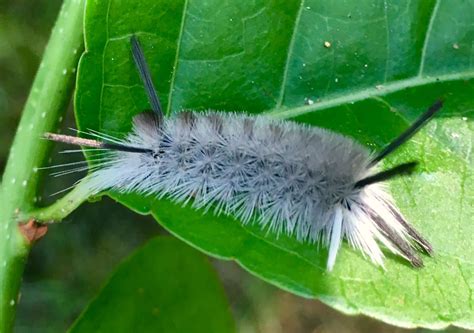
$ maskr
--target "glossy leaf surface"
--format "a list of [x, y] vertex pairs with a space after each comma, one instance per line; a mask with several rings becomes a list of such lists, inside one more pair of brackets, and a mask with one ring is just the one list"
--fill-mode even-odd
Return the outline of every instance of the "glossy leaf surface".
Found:
[[252, 273], [286, 290], [306, 297], [317, 298], [347, 313], [362, 313], [396, 324], [409, 327], [418, 325], [437, 328], [451, 324], [474, 328], [473, 294], [474, 274], [473, 251], [474, 181], [472, 146], [473, 139], [474, 93], [474, 1], [462, 1], [453, 6], [448, 0], [383, 2], [374, 0], [334, 2], [310, 0], [298, 1], [165, 1], [145, 0], [132, 3], [108, 0], [88, 2], [85, 31], [87, 51], [80, 62], [76, 108], [78, 123], [81, 129], [91, 128], [113, 134], [125, 134], [129, 129], [132, 116], [148, 108], [147, 99], [131, 58], [129, 40], [132, 32], [140, 38], [167, 115], [183, 109], [237, 111], [269, 114], [276, 117], [328, 128], [352, 137], [373, 149], [379, 149], [402, 131], [435, 100], [444, 98], [445, 106], [441, 114], [387, 161], [386, 165], [420, 159], [421, 165], [416, 175], [389, 183], [397, 204], [413, 225], [432, 242], [436, 253], [435, 258], [425, 258], [425, 268], [416, 270], [389, 254], [385, 270], [376, 267], [344, 244], [333, 273], [325, 273], [327, 252], [285, 236], [277, 237], [255, 226], [243, 226], [231, 217], [218, 217], [165, 201], [133, 195], [122, 196], [111, 194], [118, 201], [141, 213], [152, 213], [161, 224], [176, 236], [213, 256], [235, 260]]

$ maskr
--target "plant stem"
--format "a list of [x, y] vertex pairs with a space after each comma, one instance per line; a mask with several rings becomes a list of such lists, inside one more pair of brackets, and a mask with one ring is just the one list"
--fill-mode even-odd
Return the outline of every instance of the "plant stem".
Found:
[[74, 187], [74, 188], [61, 198], [49, 206], [35, 209], [31, 211], [21, 212], [18, 216], [17, 220], [24, 221], [32, 219], [40, 223], [55, 223], [60, 222], [82, 204], [90, 198], [91, 195], [90, 188], [83, 186], [82, 181]]
[[18, 302], [20, 284], [25, 264], [31, 245], [21, 233], [18, 226], [17, 217], [20, 213], [32, 210], [36, 199], [40, 177], [37, 168], [43, 165], [48, 158], [51, 145], [48, 141], [41, 139], [43, 133], [53, 131], [57, 128], [68, 105], [72, 93], [76, 67], [80, 56], [83, 50], [83, 17], [85, 0], [65, 0], [63, 4], [50, 38], [23, 112], [8, 159], [0, 188], [0, 228], [1, 232], [0, 251], [0, 332], [9, 332], [13, 329], [16, 306]]

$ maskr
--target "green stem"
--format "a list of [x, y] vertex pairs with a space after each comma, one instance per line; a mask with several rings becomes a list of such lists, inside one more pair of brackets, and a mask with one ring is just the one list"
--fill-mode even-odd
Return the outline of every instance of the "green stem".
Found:
[[43, 133], [54, 131], [58, 126], [70, 100], [75, 76], [75, 71], [80, 55], [83, 50], [83, 16], [85, 0], [65, 0], [53, 30], [28, 98], [23, 113], [8, 159], [0, 188], [0, 228], [1, 232], [0, 251], [0, 332], [10, 332], [13, 328], [16, 306], [18, 302], [20, 283], [28, 253], [31, 245], [21, 233], [18, 227], [17, 216], [23, 212], [32, 210], [37, 195], [40, 178], [37, 168], [43, 165], [48, 158], [51, 144], [45, 140], [41, 140]]
[[91, 194], [90, 189], [82, 184], [85, 184], [81, 182], [69, 192], [61, 198], [49, 206], [35, 209], [34, 210], [20, 213], [17, 219], [25, 221], [32, 219], [40, 223], [55, 223], [60, 222], [82, 204], [90, 198]]

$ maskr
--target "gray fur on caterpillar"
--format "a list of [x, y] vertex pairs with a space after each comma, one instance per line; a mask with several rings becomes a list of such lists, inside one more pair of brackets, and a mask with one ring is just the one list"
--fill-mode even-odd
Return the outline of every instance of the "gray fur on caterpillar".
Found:
[[132, 130], [123, 140], [93, 132], [94, 140], [55, 134], [46, 134], [48, 139], [108, 150], [105, 161], [81, 181], [95, 194], [110, 189], [125, 193], [134, 192], [170, 198], [177, 202], [190, 203], [194, 207], [234, 216], [243, 223], [254, 222], [277, 234], [282, 233], [295, 236], [299, 241], [324, 244], [329, 247], [327, 269], [332, 270], [342, 240], [346, 238], [351, 246], [360, 250], [376, 264], [383, 266], [383, 254], [379, 244], [383, 244], [391, 251], [407, 259], [415, 267], [422, 267], [422, 260], [417, 253], [418, 248], [432, 255], [432, 247], [404, 218], [383, 186], [383, 180], [413, 172], [416, 162], [408, 162], [384, 171], [378, 171], [378, 163], [416, 133], [443, 105], [439, 100], [403, 133], [379, 153], [373, 154], [366, 148], [349, 138], [324, 129], [260, 116], [249, 116], [242, 113], [212, 112], [184, 112], [165, 118], [144, 57], [137, 39], [132, 37], [132, 53], [144, 83], [153, 111], [135, 116]]

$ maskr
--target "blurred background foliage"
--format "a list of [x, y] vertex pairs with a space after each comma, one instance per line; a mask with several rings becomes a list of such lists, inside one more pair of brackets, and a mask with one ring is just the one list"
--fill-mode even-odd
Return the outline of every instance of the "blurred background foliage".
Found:
[[[16, 324], [16, 332], [56, 332], [65, 331], [104, 283], [119, 262], [138, 246], [150, 238], [166, 232], [151, 218], [137, 215], [105, 197], [101, 202], [85, 204], [59, 225], [51, 226], [46, 237], [33, 248], [24, 276]], [[306, 300], [277, 289], [248, 274], [235, 264], [211, 259], [215, 266], [225, 287], [237, 324], [239, 332], [260, 332], [264, 333], [297, 332], [429, 332], [422, 329], [408, 330], [390, 326], [363, 316], [346, 316], [316, 301]], [[61, 0], [0, 0], [0, 172], [2, 172], [20, 115], [52, 26], [61, 4]], [[49, 194], [69, 186], [82, 175], [75, 175], [56, 178], [46, 176], [42, 203], [54, 200]], [[52, 164], [81, 160], [81, 154], [57, 154], [63, 147], [58, 147], [53, 154]], [[65, 127], [75, 127], [71, 109]], [[444, 332], [468, 332], [451, 327]]]

